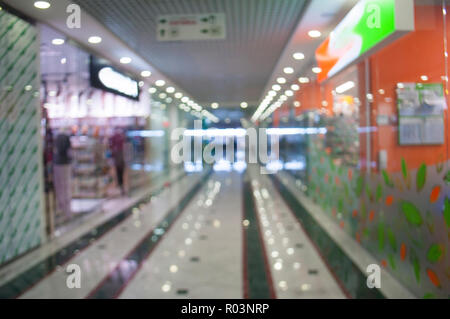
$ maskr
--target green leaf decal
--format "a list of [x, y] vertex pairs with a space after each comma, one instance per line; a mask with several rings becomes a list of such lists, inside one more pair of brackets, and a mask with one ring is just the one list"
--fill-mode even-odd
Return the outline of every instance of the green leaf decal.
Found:
[[422, 164], [419, 168], [417, 172], [416, 182], [417, 190], [417, 191], [421, 191], [424, 186], [426, 182], [427, 168], [425, 164]]
[[369, 185], [367, 183], [366, 188], [366, 194], [369, 199], [369, 200], [373, 201], [372, 194], [372, 192]]
[[389, 254], [388, 257], [389, 262], [393, 270], [394, 269], [395, 271], [396, 267], [396, 266], [394, 258], [392, 254]]
[[435, 298], [434, 294], [430, 293], [426, 293], [423, 297], [423, 299], [433, 299]]
[[385, 228], [383, 223], [379, 223], [378, 229], [378, 233], [379, 249], [380, 251], [384, 250], [385, 236]]
[[380, 201], [380, 200], [383, 196], [383, 192], [382, 185], [380, 184], [378, 184], [376, 191], [376, 200], [379, 201]]
[[438, 262], [442, 257], [444, 252], [442, 246], [438, 244], [432, 244], [428, 250], [427, 255], [427, 259], [432, 263]]
[[329, 161], [330, 169], [333, 171], [335, 171], [335, 167], [336, 169], [334, 162], [332, 158], [330, 156]]
[[390, 228], [388, 228], [387, 231], [387, 235], [389, 242], [390, 245], [394, 252], [398, 251], [397, 250], [397, 247], [396, 238], [394, 234]]
[[444, 202], [444, 209], [443, 213], [445, 221], [447, 225], [447, 227], [450, 227], [450, 201], [448, 197], [447, 196]]
[[407, 180], [408, 174], [407, 166], [406, 162], [404, 158], [403, 157], [401, 162], [402, 170], [402, 174], [405, 181]]
[[382, 170], [382, 174], [386, 185], [390, 187], [393, 187], [394, 185], [390, 178], [389, 174], [386, 170]]
[[362, 193], [364, 182], [364, 178], [361, 176], [359, 176], [356, 181], [355, 194], [356, 192], [357, 197], [360, 197]]
[[444, 178], [445, 183], [448, 185], [450, 184], [450, 169], [446, 174]]
[[423, 221], [420, 213], [416, 206], [412, 203], [408, 201], [403, 201], [401, 204], [401, 209], [410, 224], [417, 226], [418, 226], [422, 225]]
[[415, 277], [417, 282], [420, 283], [420, 275], [421, 269], [420, 262], [414, 250], [412, 250], [411, 253], [411, 263], [412, 261]]

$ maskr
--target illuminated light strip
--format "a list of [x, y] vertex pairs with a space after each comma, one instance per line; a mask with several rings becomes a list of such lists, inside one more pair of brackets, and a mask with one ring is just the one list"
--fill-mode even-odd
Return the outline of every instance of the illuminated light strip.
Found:
[[323, 127], [319, 128], [270, 128], [266, 129], [267, 135], [300, 135], [319, 134], [325, 134], [327, 133], [327, 129]]
[[141, 130], [137, 131], [129, 131], [127, 134], [128, 137], [161, 137], [165, 135], [165, 132], [162, 130]]
[[241, 128], [235, 129], [230, 128], [228, 129], [222, 129], [192, 130], [185, 130], [184, 132], [184, 136], [192, 136], [196, 137], [201, 136], [215, 137], [220, 136], [226, 137], [235, 136], [241, 137], [246, 135], [246, 130]]
[[336, 87], [335, 91], [339, 94], [341, 94], [355, 87], [355, 83], [353, 81], [349, 81], [344, 83], [343, 84]]
[[370, 127], [360, 127], [357, 129], [358, 133], [369, 133], [378, 131], [378, 128], [374, 126]]

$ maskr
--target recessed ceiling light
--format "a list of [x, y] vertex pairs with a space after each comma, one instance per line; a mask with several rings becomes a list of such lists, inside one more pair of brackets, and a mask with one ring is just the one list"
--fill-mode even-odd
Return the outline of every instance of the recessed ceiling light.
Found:
[[337, 87], [336, 87], [335, 91], [339, 94], [341, 94], [355, 87], [355, 82], [351, 81], [348, 81], [342, 84]]
[[62, 63], [60, 64], [66, 64], [67, 60], [66, 58], [62, 58], [60, 62]]
[[158, 95], [159, 97], [159, 98], [163, 99], [167, 97], [167, 94], [163, 92]]
[[295, 107], [300, 107], [301, 105], [302, 104], [298, 101], [295, 101], [294, 104]]
[[270, 91], [269, 91], [267, 95], [269, 96], [273, 96], [272, 97], [277, 95], [276, 91], [272, 90]]
[[279, 77], [278, 79], [277, 77], [277, 82], [281, 84], [282, 84], [286, 83], [286, 79], [283, 77]]
[[156, 86], [160, 87], [165, 85], [165, 81], [163, 80], [157, 80], [155, 83]]
[[421, 78], [422, 81], [428, 81], [428, 79], [429, 79], [427, 75], [422, 75]]
[[305, 58], [304, 54], [300, 52], [297, 52], [293, 54], [293, 58], [296, 60], [303, 60]]
[[175, 93], [174, 97], [175, 95], [175, 98], [180, 99], [183, 97], [183, 94], [179, 92]]
[[296, 84], [292, 84], [291, 87], [292, 90], [294, 91], [298, 91], [300, 88], [300, 86]]
[[51, 97], [55, 97], [57, 93], [56, 91], [49, 91], [48, 95]]
[[289, 97], [294, 95], [293, 91], [291, 90], [286, 90], [285, 93], [286, 96], [290, 96]]
[[152, 94], [157, 92], [157, 89], [153, 87], [149, 88], [149, 93], [151, 93]]
[[36, 1], [35, 3], [34, 1], [34, 6], [39, 9], [47, 9], [51, 6], [49, 2], [45, 1]]
[[298, 80], [299, 82], [303, 84], [308, 83], [310, 82], [309, 78], [305, 77], [300, 77]]
[[272, 89], [276, 91], [277, 91], [281, 90], [281, 86], [277, 84], [276, 84], [272, 86]]
[[145, 70], [141, 72], [141, 76], [144, 77], [150, 77], [152, 73], [150, 72], [152, 71]]
[[312, 70], [314, 73], [318, 74], [322, 72], [322, 69], [319, 67], [313, 67]]
[[138, 87], [143, 87], [145, 83], [143, 81], [139, 81], [138, 85], [140, 86]]
[[60, 38], [56, 38], [52, 40], [52, 44], [55, 45], [61, 45], [65, 43], [65, 40]]
[[129, 57], [123, 57], [120, 59], [120, 63], [124, 64], [128, 64], [131, 63], [132, 59]]
[[174, 93], [175, 92], [175, 88], [171, 87], [167, 87], [166, 90], [167, 93]]
[[243, 102], [239, 105], [242, 106], [240, 107], [244, 109], [248, 107], [248, 103], [244, 102]]
[[321, 32], [317, 30], [310, 30], [308, 33], [308, 35], [312, 38], [317, 38], [321, 36]]
[[189, 102], [189, 98], [185, 96], [186, 97], [184, 97], [180, 100], [184, 103], [188, 103]]
[[283, 70], [284, 73], [289, 74], [290, 74], [294, 73], [294, 69], [291, 67], [285, 67]]
[[92, 36], [88, 38], [88, 42], [92, 44], [97, 44], [102, 42], [102, 38], [98, 36]]
[[219, 106], [219, 104], [215, 102], [211, 104], [211, 106], [213, 109], [217, 109]]

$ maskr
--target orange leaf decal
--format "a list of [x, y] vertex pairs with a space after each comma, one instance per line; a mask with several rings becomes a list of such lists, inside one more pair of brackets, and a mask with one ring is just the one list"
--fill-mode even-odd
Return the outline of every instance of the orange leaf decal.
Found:
[[358, 213], [358, 211], [357, 210], [353, 210], [352, 215], [353, 218], [356, 218]]
[[373, 220], [375, 216], [375, 212], [372, 210], [371, 212], [370, 210], [369, 217], [369, 221], [373, 221]]
[[389, 195], [388, 197], [387, 195], [385, 202], [387, 206], [393, 205], [392, 204], [394, 200], [393, 196]]
[[340, 181], [339, 177], [336, 176], [335, 179], [335, 184], [338, 186], [340, 186]]
[[340, 224], [340, 226], [343, 230], [344, 226], [344, 221], [341, 221]]
[[358, 231], [355, 235], [356, 237], [356, 241], [359, 243], [361, 243], [361, 238], [359, 233]]
[[403, 242], [401, 245], [400, 252], [400, 256], [402, 261], [405, 260], [407, 251], [406, 246]]
[[353, 175], [353, 171], [350, 169], [348, 169], [348, 178], [351, 182]]
[[430, 280], [436, 287], [440, 287], [440, 281], [438, 277], [434, 271], [428, 268], [427, 270], [427, 274]]
[[441, 188], [439, 185], [437, 186], [435, 186], [432, 191], [430, 195], [430, 203], [434, 203], [435, 202], [439, 199]]
[[383, 259], [382, 261], [381, 259], [381, 264], [385, 269], [387, 266], [387, 261]]

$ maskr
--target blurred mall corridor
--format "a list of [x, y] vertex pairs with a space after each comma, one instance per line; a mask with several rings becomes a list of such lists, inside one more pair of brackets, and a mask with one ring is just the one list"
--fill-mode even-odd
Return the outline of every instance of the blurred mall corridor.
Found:
[[46, 0], [0, 0], [0, 299], [337, 299], [428, 298], [446, 299], [450, 298], [450, 169], [449, 68], [448, 44], [450, 33], [449, 0]]

